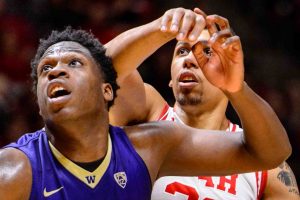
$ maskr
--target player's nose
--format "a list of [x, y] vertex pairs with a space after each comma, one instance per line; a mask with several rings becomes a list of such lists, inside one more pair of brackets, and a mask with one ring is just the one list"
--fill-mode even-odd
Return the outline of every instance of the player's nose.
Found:
[[58, 64], [58, 65], [51, 69], [51, 70], [48, 74], [48, 79], [51, 80], [55, 79], [59, 77], [67, 77], [68, 75], [67, 69], [62, 65]]
[[192, 51], [190, 51], [188, 55], [184, 58], [184, 67], [187, 68], [198, 68], [198, 64], [197, 64], [196, 60]]

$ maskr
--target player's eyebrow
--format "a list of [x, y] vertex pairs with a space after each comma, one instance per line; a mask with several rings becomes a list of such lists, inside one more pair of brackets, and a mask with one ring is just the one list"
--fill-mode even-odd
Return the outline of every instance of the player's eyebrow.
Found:
[[197, 43], [199, 42], [203, 44], [201, 45], [203, 45], [207, 46], [208, 42], [208, 40], [201, 40], [201, 39], [197, 41], [192, 44], [187, 42], [181, 41], [177, 42], [176, 46], [175, 47], [175, 48], [179, 46], [181, 46], [188, 45], [192, 47], [193, 46]]
[[179, 41], [178, 43], [177, 41], [176, 48], [178, 46], [187, 44], [187, 42]]

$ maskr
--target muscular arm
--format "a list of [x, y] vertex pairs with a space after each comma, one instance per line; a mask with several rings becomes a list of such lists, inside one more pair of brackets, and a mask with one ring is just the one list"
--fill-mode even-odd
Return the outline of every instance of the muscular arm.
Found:
[[[121, 34], [105, 45], [107, 49], [107, 55], [112, 57], [114, 66], [118, 74], [118, 84], [121, 86], [114, 106], [110, 111], [110, 120], [117, 125], [125, 125], [136, 122], [145, 122], [158, 118], [157, 111], [161, 111], [166, 102], [162, 97], [155, 89], [148, 85], [144, 85], [143, 81], [136, 69], [143, 61], [164, 44], [175, 38], [183, 40], [189, 38], [193, 34], [194, 40], [198, 37], [205, 25], [203, 17], [193, 12], [193, 11], [181, 8], [168, 10], [162, 17], [147, 24], [127, 31]], [[130, 102], [124, 100], [130, 98]], [[155, 96], [147, 96], [150, 94]], [[124, 110], [126, 112], [118, 112]], [[174, 30], [174, 25], [176, 25]]]
[[270, 167], [275, 167], [279, 165], [282, 161], [287, 159], [291, 152], [291, 146], [286, 132], [283, 126], [275, 113], [268, 103], [261, 98], [250, 88], [249, 88], [245, 82], [244, 85], [240, 91], [233, 93], [227, 93], [227, 97], [228, 97], [231, 103], [238, 114], [241, 121], [244, 132], [244, 140], [246, 149], [249, 154], [255, 157], [263, 164], [265, 164]]
[[203, 16], [195, 13], [191, 10], [182, 8], [174, 8], [176, 9], [171, 9], [165, 12], [163, 16], [147, 24], [129, 30], [121, 34], [105, 45], [108, 55], [112, 57], [114, 66], [117, 72], [120, 80], [124, 78], [130, 74], [147, 58], [154, 52], [163, 45], [176, 37], [179, 40], [188, 40], [195, 41], [198, 37], [205, 26], [205, 22]]
[[32, 179], [32, 175], [31, 168], [29, 161], [25, 155], [18, 150], [9, 148], [7, 149], [0, 150], [0, 191], [1, 197], [5, 197], [6, 200], [24, 200], [29, 199], [31, 190]]
[[169, 41], [174, 38], [174, 35], [169, 33], [164, 33], [160, 31], [160, 18], [150, 23], [131, 29], [121, 34], [115, 38], [105, 45], [107, 49], [107, 55], [112, 56], [114, 66], [118, 74], [118, 79], [121, 80], [132, 73], [142, 62], [160, 47]]
[[[159, 28], [159, 20], [155, 20], [149, 24], [132, 29], [123, 33], [105, 45], [107, 49], [107, 54], [112, 57], [114, 66], [118, 74], [117, 82], [121, 88], [117, 91], [117, 97], [113, 106], [110, 110], [109, 115], [111, 124], [122, 126], [122, 125], [135, 124], [141, 122], [146, 122], [150, 118], [155, 118], [149, 115], [155, 110], [161, 110], [165, 102], [161, 95], [159, 94], [155, 96], [146, 96], [147, 87], [145, 87], [142, 79], [136, 68], [149, 56], [161, 46], [173, 38], [170, 34], [163, 34]], [[150, 107], [153, 105], [146, 102], [148, 102], [155, 99], [162, 101], [155, 107]]]
[[[137, 151], [142, 157], [147, 165], [153, 181], [158, 174], [163, 175], [220, 175], [253, 171], [273, 168], [277, 166], [285, 160], [291, 152], [290, 144], [285, 131], [276, 115], [269, 105], [254, 93], [244, 82], [244, 75], [243, 56], [239, 38], [236, 36], [228, 38], [228, 31], [224, 30], [214, 35], [209, 42], [213, 51], [212, 56], [208, 58], [203, 56], [203, 49], [198, 44], [193, 52], [203, 72], [209, 81], [214, 85], [224, 91], [238, 113], [243, 125], [244, 133], [231, 135], [224, 132], [211, 132], [198, 130], [182, 125], [164, 123], [160, 122], [156, 124], [144, 125], [140, 125], [133, 128], [125, 128]], [[209, 30], [212, 36], [217, 29], [211, 28], [214, 23], [218, 23], [220, 20], [214, 20], [208, 17], [209, 26]], [[226, 23], [219, 26], [227, 29]], [[152, 130], [147, 129], [150, 125]], [[126, 71], [122, 72], [126, 75]], [[132, 57], [129, 52], [129, 57]]]
[[[212, 15], [206, 18], [208, 29], [212, 36], [207, 43], [211, 49], [211, 54], [208, 56], [203, 52], [203, 48], [199, 42], [194, 46], [193, 51], [198, 63], [207, 79], [215, 86], [221, 89], [225, 94], [238, 114], [244, 130], [244, 135], [241, 136], [242, 148], [238, 153], [242, 153], [246, 159], [242, 160], [239, 157], [235, 158], [239, 161], [245, 161], [246, 165], [240, 164], [240, 168], [247, 168], [247, 164], [251, 165], [249, 161], [255, 163], [262, 168], [272, 168], [276, 167], [290, 155], [291, 151], [291, 147], [285, 130], [272, 108], [250, 88], [244, 81], [244, 72], [243, 53], [240, 38], [231, 34], [228, 20], [220, 16]], [[221, 30], [216, 29], [216, 24], [218, 24]], [[230, 152], [227, 157], [231, 158]], [[257, 169], [252, 171], [259, 170], [259, 166]]]
[[[278, 155], [277, 150], [273, 155], [263, 153], [276, 149], [280, 149], [282, 145], [281, 137], [277, 137], [280, 131], [274, 134], [270, 132], [266, 134], [270, 137], [261, 139], [259, 131], [240, 132], [233, 134], [229, 134], [224, 131], [214, 131], [197, 129], [186, 126], [182, 124], [171, 122], [162, 121], [154, 123], [144, 124], [124, 128], [136, 150], [146, 163], [153, 182], [157, 177], [164, 176], [188, 176], [211, 175], [217, 176], [255, 171], [274, 168], [286, 158], [290, 152]], [[256, 142], [249, 142], [248, 139], [254, 141]]]
[[299, 194], [299, 190], [297, 186], [296, 180], [292, 170], [286, 162], [285, 162], [276, 168], [268, 171], [268, 179], [266, 187], [263, 195], [263, 199], [266, 200], [279, 200], [284, 199], [295, 200], [299, 200], [300, 198]]

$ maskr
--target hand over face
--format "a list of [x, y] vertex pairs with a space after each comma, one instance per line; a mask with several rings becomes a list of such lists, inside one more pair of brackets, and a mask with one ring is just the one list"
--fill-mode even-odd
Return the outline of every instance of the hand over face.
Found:
[[204, 48], [202, 43], [198, 42], [198, 43], [194, 45], [193, 50], [194, 55], [197, 61], [208, 81], [209, 81], [214, 85], [224, 91], [231, 92], [235, 92], [239, 91], [242, 87], [244, 79], [244, 72], [243, 53], [240, 38], [234, 35], [231, 30], [227, 19], [217, 15], [210, 15], [206, 17], [206, 22], [207, 28], [211, 36], [208, 42], [209, 52], [205, 52], [208, 48]]

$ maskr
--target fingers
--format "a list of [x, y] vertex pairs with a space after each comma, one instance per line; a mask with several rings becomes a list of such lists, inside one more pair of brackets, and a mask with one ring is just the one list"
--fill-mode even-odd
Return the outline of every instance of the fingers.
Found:
[[227, 38], [231, 37], [232, 35], [230, 30], [228, 29], [224, 29], [226, 30], [219, 31], [213, 34], [209, 41], [212, 44], [216, 43], [220, 43], [223, 44]]
[[202, 68], [208, 60], [211, 55], [210, 48], [208, 47], [204, 47], [202, 42], [197, 42], [192, 48], [192, 50], [198, 64], [198, 66]]
[[206, 21], [208, 32], [209, 30], [210, 35], [214, 35], [213, 34], [226, 29], [230, 29], [230, 27], [229, 23], [227, 19], [218, 15], [210, 15], [206, 17]]
[[[198, 8], [194, 8], [194, 11], [187, 9], [181, 8], [177, 8], [166, 11], [161, 20], [161, 31], [165, 32], [169, 32], [175, 36], [177, 40], [187, 40], [193, 42], [198, 39], [202, 31], [206, 26], [211, 36], [217, 34], [216, 38], [219, 38], [211, 41], [214, 42], [224, 43], [227, 38], [228, 38], [234, 35], [231, 31], [229, 23], [227, 19], [218, 15], [211, 15], [207, 16], [203, 11]], [[226, 30], [228, 33], [221, 32]]]
[[183, 40], [187, 37], [187, 33], [188, 34], [195, 23], [196, 15], [193, 11], [188, 10], [183, 17], [181, 25], [179, 32], [179, 33], [176, 38], [178, 39], [176, 40]]
[[241, 45], [240, 40], [238, 36], [233, 36], [235, 35], [231, 28], [227, 19], [218, 15], [210, 15], [206, 17], [206, 19], [207, 29], [212, 37], [211, 37], [209, 42], [212, 47], [216, 47], [220, 46], [224, 49], [229, 47], [229, 46], [233, 47], [233, 51], [235, 49], [239, 49]]
[[192, 50], [194, 54], [195, 55], [199, 55], [199, 56], [203, 55], [203, 46], [201, 42], [197, 42], [194, 46], [193, 44]]
[[220, 46], [224, 49], [226, 49], [230, 48], [235, 51], [239, 51], [242, 47], [241, 48], [241, 44], [239, 36], [233, 36], [231, 37], [226, 39], [226, 41]]
[[223, 30], [216, 33], [210, 38], [209, 42], [210, 46], [214, 47], [217, 45], [223, 47], [221, 48], [226, 48], [233, 45], [234, 46], [234, 50], [239, 50], [239, 48], [237, 47], [241, 46], [240, 43], [240, 38], [237, 36], [232, 36], [232, 34], [231, 30], [227, 29], [225, 30]]
[[161, 21], [161, 31], [164, 32], [169, 32], [176, 35], [177, 40], [186, 40], [195, 41], [199, 36], [201, 32], [205, 27], [206, 23], [203, 16], [194, 12], [191, 10], [181, 8], [178, 8], [169, 10], [162, 16]]
[[161, 31], [165, 32], [169, 30], [174, 30], [174, 32], [178, 30], [179, 22], [178, 23], [179, 19], [178, 20], [179, 16], [181, 18], [184, 13], [184, 10], [180, 8], [176, 9], [173, 9], [166, 11], [164, 15], [162, 16], [161, 23]]
[[184, 10], [180, 9], [178, 9], [178, 11], [173, 13], [172, 19], [171, 26], [170, 30], [174, 33], [175, 33], [179, 31], [180, 24], [181, 25], [180, 23], [185, 13]]
[[[194, 22], [195, 24], [191, 26], [192, 28], [186, 37], [188, 37], [188, 40], [193, 41], [197, 40], [201, 33], [205, 27], [206, 25], [204, 17], [200, 15], [196, 15], [196, 19], [195, 17]], [[179, 38], [183, 40], [185, 38]], [[188, 29], [188, 27], [185, 28]]]
[[194, 12], [198, 14], [203, 16], [205, 19], [207, 16], [207, 14], [205, 12], [198, 8], [194, 8]]

